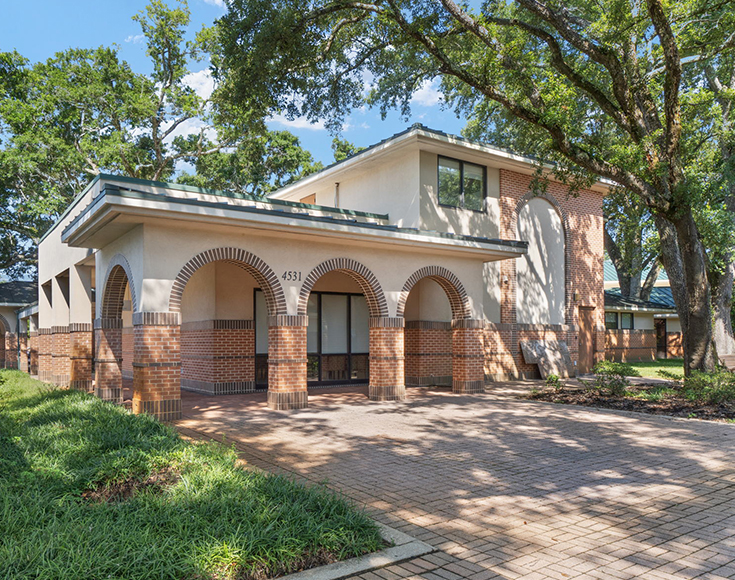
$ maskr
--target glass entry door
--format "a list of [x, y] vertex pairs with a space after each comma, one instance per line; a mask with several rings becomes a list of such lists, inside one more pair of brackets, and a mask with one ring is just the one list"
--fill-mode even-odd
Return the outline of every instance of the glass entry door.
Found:
[[[307, 313], [309, 318], [307, 333], [307, 380], [309, 386], [317, 386], [352, 383], [357, 384], [369, 382], [368, 360], [369, 356], [369, 311], [365, 297], [361, 294], [355, 294], [320, 292], [311, 292], [308, 303]], [[260, 388], [265, 387], [267, 382], [267, 315], [265, 302], [262, 292], [257, 290], [255, 301], [256, 359], [256, 385]]]

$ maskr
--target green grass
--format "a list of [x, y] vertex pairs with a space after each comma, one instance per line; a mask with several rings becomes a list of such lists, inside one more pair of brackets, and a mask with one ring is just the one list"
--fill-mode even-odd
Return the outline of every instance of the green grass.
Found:
[[629, 362], [628, 364], [639, 372], [641, 377], [654, 378], [670, 378], [661, 374], [661, 370], [665, 373], [674, 373], [683, 376], [683, 359], [660, 359], [655, 361], [635, 362]]
[[625, 395], [626, 397], [655, 402], [665, 400], [665, 399], [680, 395], [680, 392], [667, 386], [663, 385], [648, 388], [644, 390], [626, 390]]
[[[121, 408], [77, 391], [54, 390], [16, 371], [0, 371], [0, 579], [189, 579], [258, 578], [297, 569], [302, 563], [328, 553], [344, 559], [382, 548], [378, 527], [360, 510], [326, 488], [303, 486], [285, 478], [243, 469], [237, 465], [235, 452], [221, 445], [192, 443], [181, 440], [174, 429], [146, 416], [131, 414]], [[153, 473], [177, 473], [167, 485], [142, 490], [123, 501], [89, 501], [83, 494], [125, 482], [147, 480]]]

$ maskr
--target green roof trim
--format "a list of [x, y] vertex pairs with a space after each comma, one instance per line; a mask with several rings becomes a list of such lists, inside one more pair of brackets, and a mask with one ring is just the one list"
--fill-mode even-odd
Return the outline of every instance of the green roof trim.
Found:
[[[129, 189], [121, 189], [114, 186], [110, 188], [105, 188], [90, 202], [89, 207], [95, 204], [109, 192], [131, 199], [141, 199], [187, 205], [216, 208], [249, 213], [270, 215], [308, 221], [346, 225], [356, 228], [362, 228], [453, 240], [492, 244], [524, 249], [528, 248], [528, 243], [524, 241], [493, 239], [430, 231], [399, 227], [394, 225], [386, 225], [367, 222], [359, 222], [355, 220], [334, 218], [330, 216], [317, 216], [306, 214], [290, 213], [283, 210], [243, 206], [235, 206], [218, 202], [207, 202], [196, 199], [190, 199], [168, 196]], [[81, 212], [62, 231], [63, 236], [80, 221], [85, 213]]]

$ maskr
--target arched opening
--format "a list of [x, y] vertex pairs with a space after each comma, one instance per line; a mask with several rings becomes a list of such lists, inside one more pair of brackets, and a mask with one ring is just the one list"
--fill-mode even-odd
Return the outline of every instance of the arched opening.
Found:
[[95, 394], [104, 400], [119, 402], [132, 399], [133, 377], [133, 313], [136, 309], [135, 290], [130, 277], [130, 268], [124, 257], [118, 255], [111, 261], [103, 288], [100, 309], [100, 318], [95, 320], [94, 352]]
[[[255, 277], [241, 264], [232, 261], [218, 260], [207, 263], [196, 270], [187, 281], [182, 296], [180, 308], [181, 318], [181, 386], [184, 390], [213, 395], [241, 394], [254, 391], [257, 385], [264, 389], [267, 384], [267, 356], [268, 312], [263, 291]], [[264, 316], [256, 315], [256, 302], [263, 302]]]
[[484, 320], [472, 320], [468, 295], [462, 283], [455, 274], [443, 267], [432, 266], [419, 269], [405, 283], [398, 303], [397, 314], [406, 318], [405, 344], [406, 386], [451, 386], [455, 393], [470, 393], [481, 392], [484, 388]]
[[408, 293], [405, 305], [405, 375], [406, 387], [433, 386], [452, 387], [452, 308], [444, 288], [436, 280], [426, 277], [416, 282]]
[[547, 199], [540, 197], [535, 197], [528, 200], [518, 213], [517, 224], [517, 238], [529, 242], [528, 253], [516, 260], [516, 304], [517, 322], [521, 324], [564, 324], [566, 292], [565, 287], [565, 234], [562, 219], [557, 209]]
[[198, 254], [184, 266], [174, 282], [169, 300], [169, 311], [181, 314], [181, 384], [183, 389], [209, 394], [232, 394], [250, 392], [258, 388], [267, 389], [270, 359], [278, 363], [279, 356], [269, 357], [271, 325], [286, 312], [285, 299], [281, 285], [274, 272], [260, 259], [246, 251], [236, 248], [218, 248]]

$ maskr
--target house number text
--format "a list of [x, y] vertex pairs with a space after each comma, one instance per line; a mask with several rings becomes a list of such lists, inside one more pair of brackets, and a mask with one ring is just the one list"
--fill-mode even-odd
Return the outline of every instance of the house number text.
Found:
[[285, 271], [283, 274], [282, 279], [286, 281], [301, 281], [302, 277], [302, 275], [301, 271]]

